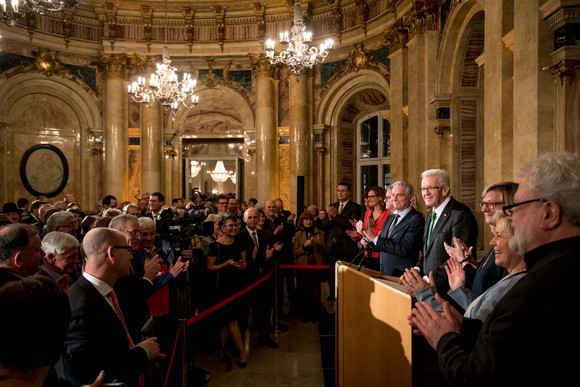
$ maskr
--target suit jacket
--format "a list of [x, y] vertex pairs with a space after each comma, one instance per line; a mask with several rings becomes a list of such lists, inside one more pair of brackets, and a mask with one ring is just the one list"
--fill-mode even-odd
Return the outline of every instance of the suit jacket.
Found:
[[237, 233], [235, 239], [235, 243], [242, 247], [246, 253], [247, 268], [244, 271], [249, 281], [253, 282], [258, 278], [267, 273], [273, 264], [272, 260], [266, 260], [266, 249], [268, 246], [272, 249], [273, 245], [270, 234], [259, 229], [256, 230], [258, 241], [258, 250], [256, 260], [253, 259], [254, 242], [248, 229], [244, 228]]
[[146, 372], [148, 368], [148, 360], [146, 352], [141, 347], [130, 348], [123, 326], [113, 309], [99, 292], [83, 275], [71, 287], [67, 293], [72, 313], [67, 337], [64, 344], [64, 352], [59, 362], [57, 369], [60, 379], [68, 381], [75, 386], [83, 384], [91, 384], [101, 370], [105, 369], [105, 382], [111, 382], [114, 378], [131, 386], [139, 386], [138, 377]]
[[[326, 232], [327, 236], [327, 241], [326, 248], [331, 257], [352, 257], [358, 253], [358, 249], [357, 242], [353, 241], [346, 233], [346, 230], [354, 230], [350, 222], [351, 219], [360, 220], [362, 212], [361, 207], [359, 204], [349, 200], [340, 214], [337, 214], [333, 219], [325, 218], [322, 225], [322, 230]], [[338, 210], [339, 208], [339, 202], [330, 204]]]
[[452, 196], [436, 222], [431, 234], [431, 239], [429, 245], [427, 245], [427, 236], [431, 221], [431, 212], [427, 213], [423, 239], [424, 243], [423, 248], [422, 273], [427, 276], [432, 270], [435, 278], [435, 285], [439, 294], [446, 296], [449, 286], [444, 265], [449, 257], [444, 247], [444, 242], [451, 245], [455, 236], [463, 241], [468, 246], [476, 246], [477, 241], [478, 229], [476, 220], [471, 210], [465, 205], [457, 201]]
[[423, 244], [424, 219], [422, 215], [411, 207], [409, 213], [396, 224], [389, 238], [386, 234], [395, 218], [395, 214], [389, 215], [384, 223], [383, 230], [376, 243], [376, 249], [380, 251], [381, 273], [385, 275], [398, 275], [407, 268], [413, 267], [418, 261], [420, 252]]

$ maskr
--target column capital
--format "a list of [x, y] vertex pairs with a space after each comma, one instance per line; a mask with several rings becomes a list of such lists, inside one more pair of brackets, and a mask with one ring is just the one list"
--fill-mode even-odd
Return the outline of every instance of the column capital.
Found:
[[269, 60], [264, 53], [258, 54], [250, 54], [250, 57], [253, 71], [259, 76], [271, 78], [278, 81], [279, 73], [279, 66], [271, 64]]
[[129, 67], [128, 66], [129, 62], [128, 58], [126, 54], [117, 54], [101, 53], [99, 56], [99, 67], [103, 70], [105, 78], [121, 78], [126, 79], [128, 72]]

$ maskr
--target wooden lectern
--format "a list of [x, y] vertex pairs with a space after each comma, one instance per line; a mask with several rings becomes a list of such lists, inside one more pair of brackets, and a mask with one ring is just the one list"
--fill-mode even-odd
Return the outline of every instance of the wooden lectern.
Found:
[[409, 387], [413, 386], [413, 347], [412, 328], [408, 323], [407, 318], [412, 308], [412, 297], [405, 292], [405, 288], [396, 283], [396, 278], [383, 276], [380, 272], [368, 269], [359, 272], [356, 266], [339, 261], [336, 266], [336, 302], [336, 385], [341, 387], [360, 386], [384, 386]]

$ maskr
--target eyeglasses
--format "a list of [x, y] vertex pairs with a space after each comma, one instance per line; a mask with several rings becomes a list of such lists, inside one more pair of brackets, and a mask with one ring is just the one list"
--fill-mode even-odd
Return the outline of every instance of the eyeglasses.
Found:
[[373, 198], [377, 197], [377, 195], [367, 195], [367, 198]]
[[525, 201], [519, 203], [515, 203], [507, 206], [503, 206], [502, 209], [505, 215], [508, 216], [512, 216], [514, 211], [513, 212], [513, 208], [526, 204], [534, 202], [547, 202], [548, 200], [549, 199], [541, 198], [536, 198], [538, 199], [533, 199]]
[[443, 187], [437, 186], [429, 186], [427, 187], [423, 187], [421, 188], [422, 192], [425, 192], [435, 190], [442, 188]]
[[138, 230], [134, 230], [130, 231], [126, 230], [121, 230], [119, 231], [131, 234], [132, 237], [137, 237], [135, 236], [139, 237], [141, 234], [142, 233]]
[[479, 204], [482, 209], [486, 206], [489, 208], [493, 208], [497, 206], [498, 204], [502, 204], [506, 203], [502, 201], [498, 202], [489, 201], [489, 202], [480, 201]]
[[130, 246], [112, 246], [113, 248], [120, 249], [125, 249], [129, 254], [132, 250], [132, 247]]
[[233, 228], [240, 227], [240, 225], [238, 224], [229, 224], [227, 225], [222, 226], [224, 227]]

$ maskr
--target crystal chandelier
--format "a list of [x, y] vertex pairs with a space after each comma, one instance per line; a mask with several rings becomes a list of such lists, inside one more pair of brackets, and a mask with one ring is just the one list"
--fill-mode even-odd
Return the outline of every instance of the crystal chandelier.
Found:
[[[184, 73], [183, 78], [180, 82], [176, 73], [177, 69], [171, 65], [167, 43], [167, 27], [165, 27], [165, 43], [162, 53], [162, 62], [157, 64], [157, 71], [153, 73], [148, 81], [143, 77], [138, 77], [138, 80], [128, 86], [128, 92], [135, 102], [147, 104], [150, 108], [156, 99], [166, 108], [170, 109], [174, 115], [180, 106], [189, 107], [198, 103], [199, 99], [194, 93], [197, 82], [189, 73]], [[165, 2], [165, 20], [167, 23], [167, 0]]]
[[305, 68], [310, 68], [321, 62], [326, 58], [334, 43], [332, 39], [328, 39], [323, 43], [320, 44], [320, 48], [312, 47], [308, 47], [312, 40], [312, 32], [306, 31], [306, 26], [303, 21], [300, 1], [295, 1], [294, 20], [291, 30], [290, 35], [286, 32], [280, 33], [280, 42], [285, 49], [277, 56], [275, 56], [274, 48], [275, 44], [273, 40], [269, 39], [266, 43], [266, 54], [272, 64], [282, 63], [287, 65], [294, 74], [297, 81], [299, 81], [301, 71]]
[[200, 162], [193, 160], [191, 161], [190, 162], [190, 177], [192, 178], [196, 177], [206, 164], [203, 162], [200, 163]]
[[228, 171], [225, 169], [223, 161], [219, 160], [218, 160], [215, 167], [213, 171], [208, 171], [211, 177], [215, 182], [222, 183], [233, 176], [235, 177], [235, 173], [231, 171]]
[[0, 0], [0, 20], [6, 24], [11, 26], [15, 25], [17, 20], [23, 17], [26, 12], [33, 12], [43, 15], [49, 12], [56, 12], [77, 6], [77, 0], [8, 0], [9, 2], [7, 5], [7, 0]]

